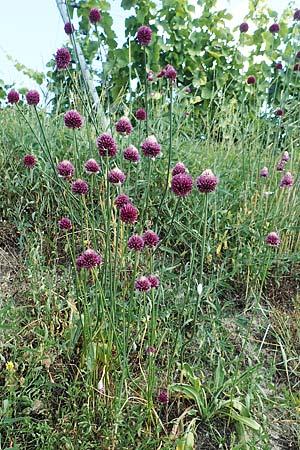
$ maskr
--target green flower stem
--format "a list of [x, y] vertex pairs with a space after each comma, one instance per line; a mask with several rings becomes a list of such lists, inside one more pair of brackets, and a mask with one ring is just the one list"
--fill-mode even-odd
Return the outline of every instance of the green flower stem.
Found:
[[148, 90], [147, 71], [147, 54], [145, 46], [144, 49], [144, 76], [145, 94], [145, 102], [146, 120], [146, 136], [148, 136]]

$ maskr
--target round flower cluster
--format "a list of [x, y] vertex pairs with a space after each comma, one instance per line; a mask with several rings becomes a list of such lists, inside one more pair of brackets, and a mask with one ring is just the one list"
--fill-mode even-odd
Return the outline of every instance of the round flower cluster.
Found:
[[133, 224], [137, 222], [138, 215], [138, 211], [131, 203], [127, 203], [121, 207], [120, 210], [120, 219], [123, 223], [128, 224]]
[[269, 31], [274, 34], [279, 33], [280, 29], [280, 28], [279, 24], [275, 23], [273, 24], [269, 27]]
[[240, 24], [239, 28], [241, 33], [246, 33], [248, 31], [249, 27], [248, 23], [244, 22]]
[[300, 20], [300, 11], [297, 7], [296, 9], [293, 16], [294, 20]]
[[148, 275], [150, 276], [143, 276], [136, 280], [135, 285], [135, 289], [141, 292], [146, 292], [153, 288], [157, 288], [159, 285], [159, 280], [156, 276], [152, 275]]
[[12, 90], [8, 93], [7, 98], [8, 102], [11, 104], [15, 104], [19, 102], [20, 97], [18, 92], [14, 90]]
[[135, 115], [136, 119], [140, 121], [145, 121], [147, 117], [147, 113], [146, 112], [143, 108], [139, 108], [136, 112]]
[[78, 269], [87, 269], [89, 270], [101, 265], [102, 263], [102, 256], [92, 249], [88, 249], [79, 256], [76, 259], [76, 265]]
[[275, 113], [276, 116], [280, 117], [284, 115], [284, 111], [283, 110], [279, 108], [279, 109], [276, 110]]
[[168, 64], [165, 68], [165, 78], [173, 80], [175, 80], [177, 76], [177, 72], [176, 71], [172, 65]]
[[128, 241], [128, 248], [137, 252], [140, 252], [144, 247], [144, 241], [142, 237], [136, 234], [130, 237]]
[[72, 23], [68, 22], [64, 24], [64, 30], [67, 35], [71, 35], [75, 30], [74, 25]]
[[139, 153], [136, 147], [132, 145], [131, 145], [125, 149], [123, 153], [123, 155], [124, 159], [131, 162], [136, 163], [139, 161], [140, 157]]
[[197, 179], [196, 182], [199, 192], [204, 193], [208, 193], [213, 192], [216, 188], [218, 183], [218, 179], [217, 178], [210, 169], [206, 169]]
[[71, 230], [72, 228], [72, 224], [70, 219], [66, 217], [64, 217], [58, 221], [58, 226], [60, 229], [67, 230]]
[[101, 21], [101, 16], [100, 12], [98, 8], [92, 8], [89, 13], [89, 19], [92, 24], [95, 24]]
[[73, 193], [79, 195], [83, 195], [87, 193], [89, 189], [88, 185], [85, 181], [81, 179], [78, 179], [72, 183], [71, 188]]
[[280, 187], [284, 188], [287, 187], [292, 187], [293, 185], [293, 178], [291, 173], [290, 172], [286, 172], [282, 179], [281, 179], [280, 183]]
[[35, 90], [29, 90], [25, 95], [28, 105], [32, 105], [35, 106], [39, 103], [40, 99], [39, 93]]
[[122, 117], [121, 120], [120, 118], [116, 124], [116, 131], [120, 134], [127, 135], [131, 134], [133, 130], [132, 126], [130, 122], [126, 117]]
[[24, 165], [28, 168], [30, 169], [34, 168], [36, 161], [35, 157], [32, 155], [28, 154], [24, 156], [23, 161]]
[[282, 70], [283, 68], [283, 66], [281, 62], [279, 62], [275, 64], [275, 69], [278, 70]]
[[70, 161], [66, 160], [64, 160], [59, 163], [58, 162], [57, 169], [58, 175], [65, 178], [69, 178], [73, 176], [75, 172], [75, 169], [73, 165]]
[[159, 403], [166, 404], [169, 402], [169, 398], [166, 390], [163, 390], [159, 392], [157, 399]]
[[117, 153], [118, 150], [115, 142], [113, 138], [113, 137], [108, 134], [104, 133], [97, 138], [97, 143], [99, 154], [102, 156], [107, 156], [114, 157]]
[[147, 46], [150, 44], [152, 37], [152, 31], [150, 27], [146, 26], [142, 26], [138, 29], [137, 36], [137, 40], [139, 44], [143, 46]]
[[159, 241], [160, 240], [158, 235], [153, 231], [151, 230], [147, 230], [143, 235], [142, 237], [144, 241], [145, 246], [150, 249], [154, 248], [158, 245]]
[[142, 143], [141, 147], [144, 155], [147, 157], [154, 159], [161, 154], [161, 147], [158, 143], [154, 135], [147, 137], [146, 140]]
[[114, 202], [117, 209], [120, 209], [125, 205], [129, 203], [130, 203], [129, 198], [126, 194], [119, 194], [116, 198]]
[[66, 112], [64, 116], [64, 122], [65, 126], [72, 129], [79, 128], [83, 125], [83, 119], [79, 113], [75, 110], [71, 110], [67, 112]]
[[182, 162], [178, 162], [172, 169], [172, 176], [173, 176], [184, 173], [188, 173], [188, 171], [184, 164]]
[[89, 159], [84, 165], [85, 169], [88, 174], [95, 174], [99, 173], [100, 169], [99, 165], [95, 159]]
[[264, 178], [268, 178], [269, 174], [268, 172], [268, 168], [266, 166], [264, 167], [263, 167], [260, 173], [260, 176]]
[[289, 155], [288, 151], [284, 151], [282, 155], [281, 160], [284, 162], [288, 162], [289, 160]]
[[108, 181], [115, 184], [119, 184], [123, 183], [126, 179], [126, 175], [119, 169], [117, 168], [115, 168], [111, 170], [108, 175]]
[[285, 150], [282, 154], [280, 161], [278, 163], [277, 167], [277, 171], [283, 171], [286, 163], [289, 161], [289, 153], [286, 151]]
[[251, 75], [247, 78], [247, 84], [251, 85], [252, 84], [256, 84], [256, 80], [255, 76]]
[[272, 232], [268, 234], [266, 238], [266, 243], [271, 246], [273, 247], [277, 247], [279, 246], [281, 242], [277, 233], [276, 232]]
[[175, 196], [185, 197], [188, 196], [191, 191], [193, 187], [193, 180], [191, 176], [186, 173], [178, 173], [177, 175], [173, 176], [171, 183], [171, 188]]
[[65, 48], [62, 48], [57, 50], [55, 58], [56, 62], [56, 65], [58, 70], [62, 70], [68, 68], [69, 64], [70, 64], [71, 58], [69, 51]]

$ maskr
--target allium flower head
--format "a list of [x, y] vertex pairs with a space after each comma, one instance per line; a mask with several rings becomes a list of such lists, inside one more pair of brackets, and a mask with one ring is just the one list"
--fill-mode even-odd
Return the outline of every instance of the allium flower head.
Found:
[[35, 90], [29, 90], [25, 95], [28, 105], [32, 105], [36, 106], [39, 103], [40, 99], [39, 93]]
[[68, 68], [69, 64], [70, 64], [71, 58], [69, 51], [65, 48], [62, 48], [57, 50], [55, 58], [56, 62], [56, 65], [58, 70], [62, 70]]
[[263, 167], [260, 173], [260, 176], [264, 178], [268, 178], [269, 174], [268, 173], [268, 169], [267, 167]]
[[115, 168], [111, 170], [108, 175], [108, 181], [115, 184], [122, 183], [126, 180], [126, 176], [120, 169], [116, 168]]
[[147, 157], [155, 159], [161, 152], [161, 147], [158, 143], [155, 137], [154, 135], [150, 136], [143, 142], [141, 147], [144, 155]]
[[292, 187], [293, 185], [293, 178], [290, 172], [286, 172], [282, 179], [281, 179], [280, 183], [280, 187], [284, 187], [282, 188], [288, 187]]
[[281, 161], [286, 162], [290, 161], [289, 160], [289, 155], [288, 151], [284, 151], [281, 158]]
[[167, 70], [163, 69], [161, 71], [157, 73], [157, 78], [161, 78], [165, 77], [165, 73], [166, 71]]
[[267, 245], [269, 245], [273, 247], [277, 247], [279, 246], [281, 242], [277, 233], [276, 232], [272, 232], [267, 235], [266, 240]]
[[150, 44], [152, 36], [152, 29], [147, 26], [142, 26], [138, 29], [137, 36], [137, 40], [139, 44], [143, 46], [147, 46]]
[[274, 34], [277, 33], [279, 33], [280, 29], [280, 28], [279, 24], [275, 23], [273, 24], [269, 27], [269, 31]]
[[79, 195], [83, 195], [87, 193], [89, 189], [88, 185], [85, 181], [81, 179], [78, 179], [72, 183], [71, 188], [73, 193]]
[[294, 20], [300, 20], [300, 11], [297, 7], [294, 13], [294, 17], [293, 15]]
[[117, 209], [120, 209], [125, 205], [129, 203], [129, 197], [125, 194], [119, 194], [116, 198], [114, 202]]
[[83, 124], [83, 119], [81, 115], [75, 110], [70, 110], [64, 114], [64, 123], [66, 127], [74, 129], [76, 128], [80, 128]]
[[75, 30], [74, 25], [72, 23], [68, 22], [64, 24], [64, 30], [67, 35], [71, 35]]
[[148, 230], [144, 233], [143, 238], [145, 246], [151, 249], [157, 246], [160, 240], [158, 236], [155, 232], [151, 230]]
[[249, 27], [248, 23], [244, 22], [240, 24], [239, 28], [241, 33], [246, 33], [248, 31]]
[[98, 8], [92, 8], [89, 13], [89, 19], [91, 23], [95, 24], [101, 21], [101, 14]]
[[131, 236], [128, 241], [128, 248], [131, 250], [137, 251], [141, 251], [144, 247], [144, 241], [142, 237], [136, 234]]
[[146, 346], [145, 352], [150, 356], [153, 356], [155, 353], [155, 348], [152, 346]]
[[82, 269], [81, 268], [89, 270], [101, 265], [102, 263], [102, 256], [92, 249], [88, 249], [79, 256], [76, 259], [76, 265], [78, 269]]
[[158, 395], [157, 399], [159, 403], [166, 404], [169, 402], [169, 398], [166, 390], [161, 390]]
[[156, 288], [158, 287], [160, 283], [158, 278], [157, 277], [153, 275], [150, 275], [147, 277], [150, 283], [151, 287], [152, 288]]
[[128, 135], [132, 133], [133, 129], [131, 124], [128, 118], [124, 117], [120, 118], [116, 124], [116, 130], [119, 134]]
[[138, 151], [136, 147], [132, 145], [131, 145], [125, 149], [123, 153], [123, 155], [124, 159], [131, 162], [136, 163], [139, 161], [140, 156]]
[[278, 164], [276, 169], [278, 170], [276, 171], [283, 171], [284, 169], [284, 163], [281, 159]]
[[173, 80], [175, 80], [177, 76], [177, 72], [176, 71], [172, 65], [168, 64], [165, 68], [165, 78]]
[[97, 138], [97, 144], [100, 156], [107, 156], [114, 157], [117, 153], [117, 147], [113, 137], [108, 134], [104, 133]]
[[147, 277], [143, 276], [136, 280], [135, 285], [135, 289], [141, 292], [146, 292], [150, 290], [151, 289], [151, 285], [150, 282]]
[[18, 92], [14, 90], [12, 90], [8, 93], [7, 98], [8, 102], [11, 104], [15, 104], [19, 102], [20, 97]]
[[191, 93], [191, 89], [188, 85], [185, 89], [185, 91], [187, 94]]
[[32, 155], [28, 154], [24, 156], [23, 161], [24, 165], [28, 168], [32, 169], [35, 165], [36, 161], [35, 157]]
[[135, 115], [136, 119], [140, 121], [145, 121], [147, 117], [147, 114], [145, 110], [146, 109], [140, 108], [136, 111]]
[[95, 174], [99, 173], [100, 169], [100, 167], [96, 160], [94, 159], [89, 159], [84, 165], [85, 168], [87, 173], [90, 174]]
[[282, 70], [283, 68], [283, 66], [281, 62], [279, 62], [275, 64], [275, 69], [278, 70]]
[[64, 160], [59, 163], [58, 162], [57, 169], [58, 175], [65, 178], [69, 178], [73, 176], [75, 172], [75, 169], [73, 165], [70, 161], [66, 160]]
[[120, 210], [120, 219], [123, 223], [130, 224], [134, 224], [137, 220], [138, 216], [138, 212], [136, 208], [130, 203], [126, 203]]
[[298, 51], [295, 56], [296, 59], [300, 59], [300, 51]]
[[251, 85], [252, 84], [256, 84], [256, 80], [255, 76], [251, 75], [247, 78], [247, 84]]
[[197, 179], [196, 182], [198, 190], [202, 193], [206, 193], [213, 192], [216, 188], [218, 183], [218, 179], [217, 178], [210, 169], [206, 169]]
[[275, 114], [280, 117], [284, 115], [284, 111], [283, 110], [279, 108], [279, 109], [276, 110]]
[[191, 176], [186, 173], [180, 173], [172, 177], [171, 186], [172, 192], [177, 196], [184, 197], [188, 196], [191, 191], [193, 187], [193, 180]]
[[299, 71], [300, 69], [300, 63], [299, 65], [298, 63], [294, 65], [293, 70], [295, 71]]
[[181, 173], [188, 173], [188, 171], [184, 164], [182, 162], [178, 162], [172, 169], [172, 176], [174, 176]]
[[72, 224], [70, 219], [66, 217], [62, 217], [58, 222], [58, 226], [60, 229], [67, 230], [71, 230], [72, 228]]

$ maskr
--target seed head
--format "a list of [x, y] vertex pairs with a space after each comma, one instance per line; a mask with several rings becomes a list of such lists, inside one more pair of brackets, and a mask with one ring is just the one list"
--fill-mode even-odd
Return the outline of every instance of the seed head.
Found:
[[142, 237], [136, 234], [131, 236], [128, 241], [128, 248], [131, 250], [137, 251], [137, 252], [141, 251], [144, 247], [144, 241]]
[[65, 126], [72, 129], [79, 128], [83, 125], [83, 119], [81, 115], [75, 110], [71, 110], [64, 114], [64, 122]]
[[152, 37], [152, 29], [147, 26], [141, 26], [138, 30], [137, 35], [137, 39], [138, 43], [142, 46], [147, 46], [150, 44]]
[[206, 169], [197, 179], [196, 182], [198, 190], [202, 193], [206, 193], [213, 192], [216, 188], [218, 183], [218, 179], [216, 177], [210, 169]]
[[123, 153], [123, 155], [124, 159], [131, 162], [136, 163], [139, 161], [140, 156], [138, 151], [136, 147], [132, 145], [131, 145], [125, 149]]
[[89, 19], [92, 24], [95, 24], [101, 21], [101, 14], [98, 8], [92, 8], [89, 13]]
[[131, 203], [126, 203], [120, 210], [120, 220], [124, 223], [129, 224], [133, 224], [136, 222], [137, 222], [138, 215], [138, 211], [137, 210]]
[[12, 90], [8, 93], [7, 98], [8, 102], [11, 104], [15, 104], [19, 102], [20, 97], [18, 92], [14, 90]]
[[161, 152], [161, 147], [158, 143], [154, 135], [147, 137], [146, 139], [143, 143], [141, 147], [144, 155], [147, 157], [155, 159]]
[[281, 242], [277, 233], [276, 232], [272, 232], [268, 234], [266, 238], [266, 244], [271, 246], [273, 247], [277, 247], [279, 246]]
[[32, 105], [36, 106], [39, 103], [40, 99], [39, 93], [35, 90], [29, 90], [25, 95], [28, 105]]
[[78, 179], [72, 183], [71, 188], [73, 193], [79, 195], [83, 195], [87, 193], [89, 189], [88, 185], [85, 181], [81, 179]]
[[58, 226], [60, 229], [67, 230], [71, 230], [72, 228], [72, 224], [70, 219], [66, 217], [62, 217], [58, 222]]
[[151, 230], [148, 230], [144, 233], [143, 238], [145, 246], [151, 249], [157, 246], [160, 240], [157, 234]]
[[151, 289], [151, 285], [150, 282], [147, 277], [143, 276], [136, 280], [135, 285], [135, 289], [141, 292], [146, 292], [150, 290]]
[[75, 169], [73, 165], [70, 161], [66, 160], [61, 161], [63, 162], [58, 163], [57, 168], [58, 175], [65, 178], [69, 178], [73, 176], [75, 172]]
[[104, 133], [97, 138], [97, 143], [99, 154], [102, 156], [108, 156], [112, 157], [116, 156], [118, 150], [115, 142], [113, 138], [113, 137], [108, 134]]
[[29, 154], [28, 154], [24, 156], [23, 161], [24, 165], [28, 168], [31, 169], [35, 166], [36, 162], [36, 160], [34, 156]]
[[101, 265], [102, 263], [102, 256], [92, 249], [88, 249], [79, 256], [76, 259], [76, 265], [78, 269], [85, 269], [89, 270]]

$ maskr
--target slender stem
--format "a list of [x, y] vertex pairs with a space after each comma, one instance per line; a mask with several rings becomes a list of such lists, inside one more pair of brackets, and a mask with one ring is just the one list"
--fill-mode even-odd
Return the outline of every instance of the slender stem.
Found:
[[146, 134], [148, 137], [148, 91], [147, 72], [147, 56], [146, 49], [144, 46], [144, 75], [145, 93], [145, 102], [146, 120]]

